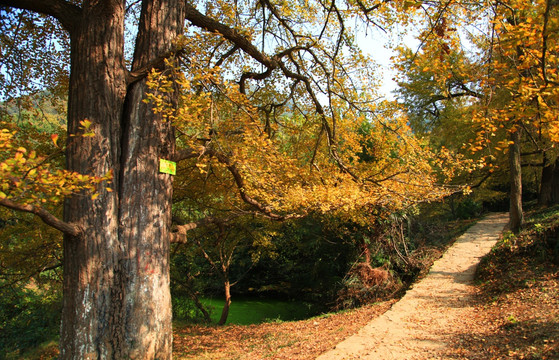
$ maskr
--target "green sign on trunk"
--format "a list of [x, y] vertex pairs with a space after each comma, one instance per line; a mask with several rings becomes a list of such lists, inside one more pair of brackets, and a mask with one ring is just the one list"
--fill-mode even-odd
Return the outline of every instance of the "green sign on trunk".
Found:
[[160, 159], [159, 168], [160, 173], [170, 174], [172, 175], [176, 175], [176, 162], [170, 161], [171, 160]]

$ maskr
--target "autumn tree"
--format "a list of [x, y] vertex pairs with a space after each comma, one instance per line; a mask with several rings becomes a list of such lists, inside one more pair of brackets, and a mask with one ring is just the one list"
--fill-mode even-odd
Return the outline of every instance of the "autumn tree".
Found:
[[[559, 45], [555, 30], [558, 25], [557, 11], [553, 11], [553, 4], [549, 1], [541, 1], [528, 4], [513, 2], [496, 4], [492, 8], [491, 32], [492, 36], [487, 48], [490, 52], [487, 85], [491, 91], [487, 95], [495, 94], [495, 105], [489, 101], [482, 116], [477, 116], [478, 121], [485, 129], [479, 134], [485, 137], [491, 133], [490, 127], [507, 129], [509, 136], [509, 151], [511, 180], [511, 228], [516, 232], [522, 225], [522, 170], [524, 154], [539, 154], [542, 161], [542, 185], [553, 180], [548, 177], [550, 161], [554, 161], [556, 154], [555, 145], [557, 140], [554, 135], [557, 130], [557, 105], [556, 101], [557, 87], [557, 57]], [[549, 199], [544, 186], [540, 190], [540, 195]]]
[[[0, 0], [4, 44], [2, 83], [11, 82], [6, 96], [33, 91], [20, 85], [35, 79], [60, 93], [67, 89], [67, 121], [66, 170], [49, 174], [48, 162], [26, 147], [13, 145], [14, 131], [2, 129], [2, 190], [0, 204], [11, 209], [32, 213], [63, 233], [64, 299], [60, 343], [61, 359], [117, 358], [170, 359], [172, 342], [169, 282], [169, 244], [172, 239], [179, 241], [207, 215], [197, 214], [191, 223], [171, 230], [173, 175], [159, 171], [160, 160], [196, 161], [196, 166], [226, 173], [233, 203], [239, 210], [277, 220], [306, 215], [312, 209], [355, 217], [401, 208], [417, 202], [437, 199], [449, 192], [442, 184], [452, 173], [453, 157], [447, 152], [436, 153], [415, 138], [399, 109], [379, 108], [374, 99], [374, 71], [355, 43], [350, 23], [358, 19], [371, 26], [403, 18], [410, 4], [397, 2], [292, 3], [215, 1], [194, 4], [178, 0], [119, 1], [115, 0]], [[63, 220], [44, 205], [65, 198]], [[370, 161], [358, 158], [364, 143], [369, 143]], [[364, 122], [372, 124], [366, 134], [356, 131]], [[219, 111], [212, 112], [212, 100], [220, 96]]]
[[[507, 2], [452, 3], [435, 17], [427, 17], [432, 26], [419, 34], [423, 51], [403, 53], [403, 59], [412, 64], [407, 71], [409, 83], [404, 83], [402, 94], [409, 100], [424, 98], [419, 103], [425, 119], [436, 117], [440, 120], [457, 104], [456, 98], [467, 99], [466, 103], [458, 104], [472, 130], [470, 139], [459, 143], [466, 152], [470, 152], [490, 166], [496, 165], [510, 169], [510, 201], [511, 226], [516, 232], [522, 224], [522, 167], [537, 165], [541, 167], [540, 203], [549, 203], [553, 202], [552, 186], [556, 154], [557, 108], [555, 99], [557, 91], [556, 73], [558, 45], [556, 36], [557, 18], [553, 2], [543, 1], [529, 3]], [[431, 85], [426, 88], [436, 90], [429, 93], [419, 91], [420, 84], [429, 84], [417, 76], [430, 77]], [[501, 152], [508, 152], [509, 164], [494, 162]]]

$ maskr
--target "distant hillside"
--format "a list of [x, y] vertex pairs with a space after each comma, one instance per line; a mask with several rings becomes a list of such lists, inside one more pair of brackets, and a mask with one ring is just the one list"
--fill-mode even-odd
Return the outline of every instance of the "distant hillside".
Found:
[[30, 125], [42, 131], [49, 132], [59, 132], [65, 128], [66, 118], [66, 99], [61, 99], [47, 92], [42, 92], [32, 95], [24, 96], [6, 101], [0, 103], [0, 115], [4, 121], [13, 122], [21, 126], [26, 125]]

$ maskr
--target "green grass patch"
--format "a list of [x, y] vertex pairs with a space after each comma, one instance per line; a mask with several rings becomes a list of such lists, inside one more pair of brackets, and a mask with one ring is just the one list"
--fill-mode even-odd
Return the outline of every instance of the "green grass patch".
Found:
[[[312, 304], [298, 301], [291, 301], [267, 299], [241, 298], [237, 299], [233, 298], [227, 322], [227, 324], [248, 325], [276, 321], [290, 321], [306, 319], [317, 314]], [[207, 298], [200, 300], [211, 312], [212, 321], [217, 322], [220, 318], [224, 303], [224, 299], [212, 298]]]

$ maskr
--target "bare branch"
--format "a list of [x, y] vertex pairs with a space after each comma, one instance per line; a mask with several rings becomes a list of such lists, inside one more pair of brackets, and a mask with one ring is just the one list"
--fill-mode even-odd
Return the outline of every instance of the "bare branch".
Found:
[[62, 232], [71, 236], [77, 236], [82, 233], [81, 229], [75, 224], [67, 223], [61, 220], [49, 212], [42, 208], [30, 205], [26, 205], [18, 204], [10, 200], [5, 198], [6, 199], [0, 199], [0, 205], [4, 206], [11, 209], [31, 213], [37, 215], [43, 222], [52, 227]]
[[186, 3], [185, 6], [185, 18], [190, 21], [194, 25], [211, 32], [217, 32], [247, 53], [249, 55], [254, 59], [263, 65], [268, 68], [273, 68], [277, 67], [273, 60], [263, 53], [255, 46], [251, 43], [249, 39], [235, 30], [199, 12], [193, 5]]
[[217, 67], [221, 66], [224, 61], [235, 53], [239, 48], [237, 45], [234, 45], [229, 51], [222, 55], [218, 61], [216, 62], [214, 66]]
[[277, 8], [268, 0], [261, 0], [261, 4], [267, 8], [269, 9], [272, 14], [279, 22], [291, 35], [295, 41], [296, 42], [297, 42], [297, 38], [298, 36], [288, 23], [289, 21], [281, 16]]

